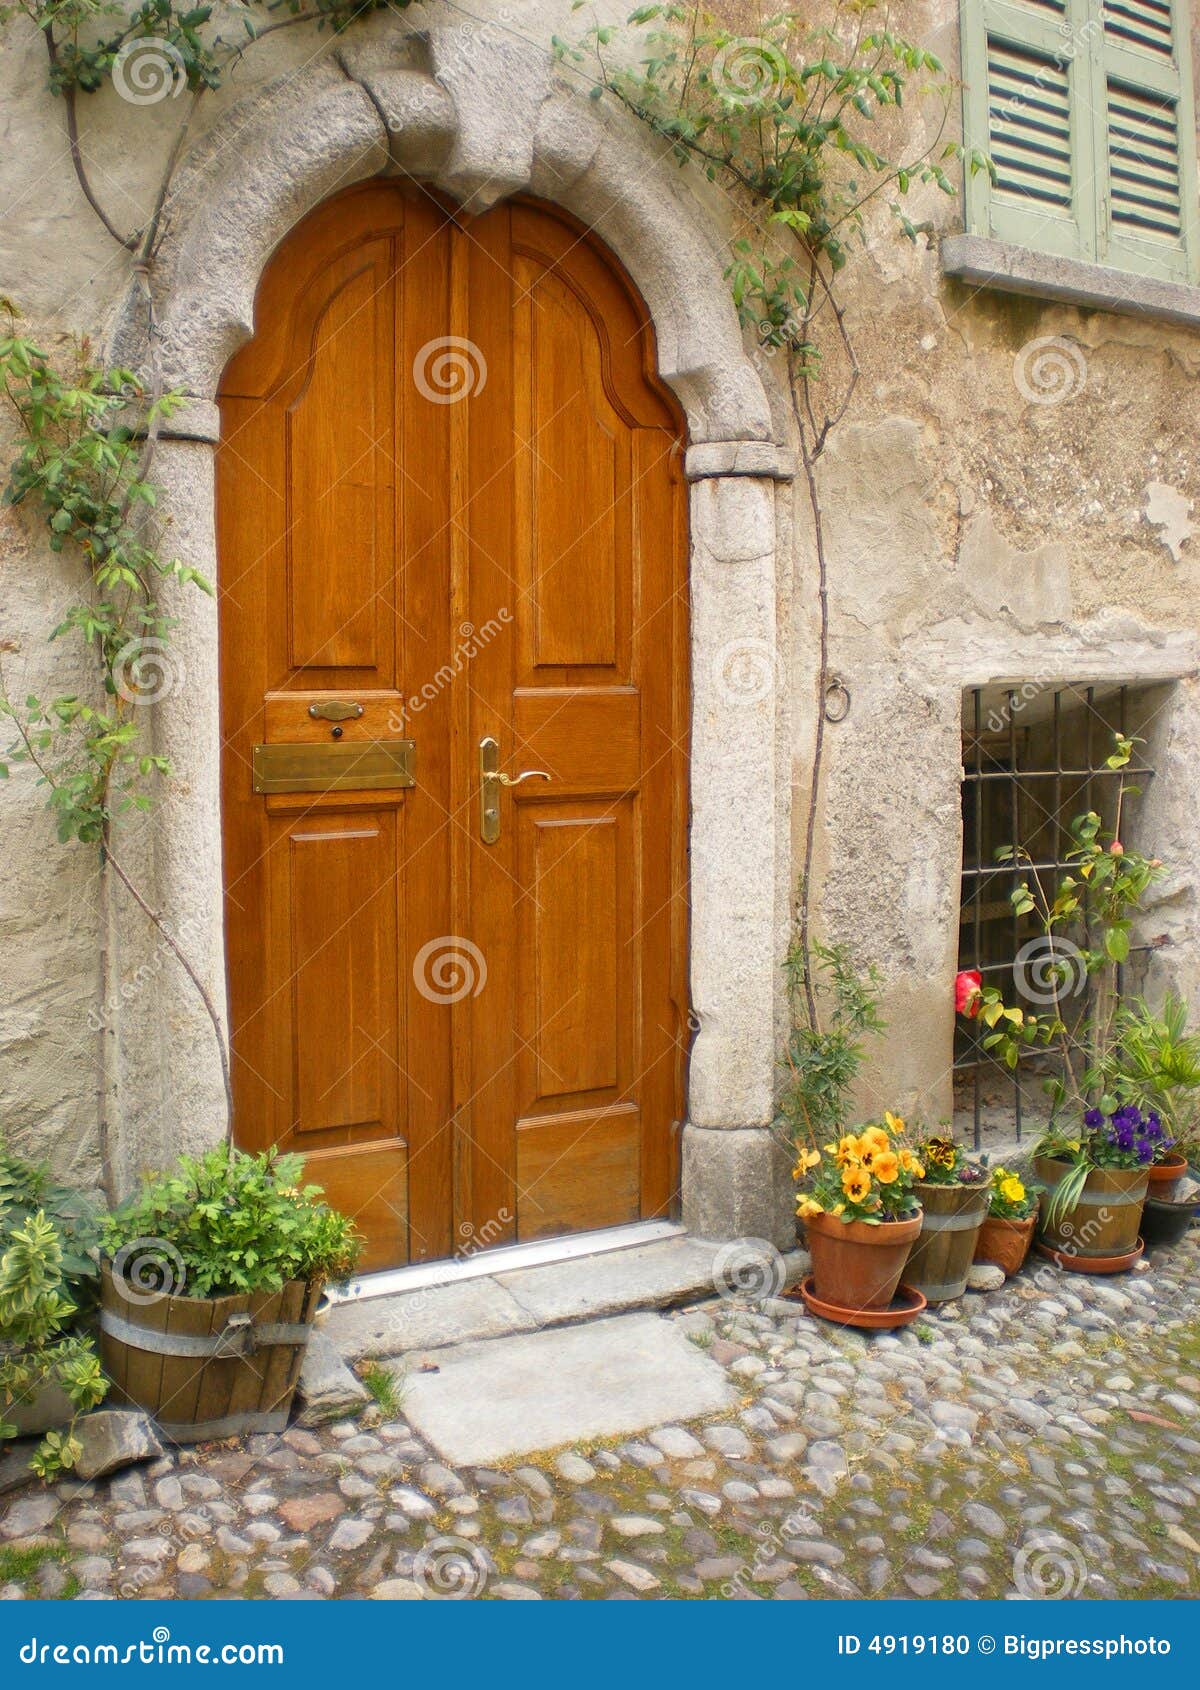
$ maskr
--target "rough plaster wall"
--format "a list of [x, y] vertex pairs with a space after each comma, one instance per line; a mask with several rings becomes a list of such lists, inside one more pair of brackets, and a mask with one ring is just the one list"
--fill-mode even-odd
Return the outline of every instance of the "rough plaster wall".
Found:
[[[856, 256], [844, 284], [863, 374], [851, 413], [820, 471], [830, 539], [831, 662], [853, 694], [849, 718], [828, 730], [828, 783], [819, 832], [820, 921], [827, 935], [852, 937], [883, 974], [889, 1036], [865, 1083], [863, 1101], [945, 1113], [951, 1030], [948, 990], [957, 934], [959, 704], [962, 686], [992, 678], [1057, 680], [1149, 661], [1152, 679], [1192, 669], [1192, 648], [1164, 630], [1194, 632], [1200, 566], [1197, 378], [1200, 334], [1147, 322], [972, 290], [941, 280], [935, 238], [962, 226], [960, 203], [920, 189], [906, 209], [932, 230], [914, 246], [900, 239], [884, 207], [871, 212], [868, 250]], [[82, 1037], [98, 939], [90, 865], [58, 852], [25, 777], [0, 790], [5, 859], [13, 865], [0, 892], [5, 994], [0, 1010], [2, 1116], [70, 1159], [87, 1139], [96, 1079]], [[57, 328], [102, 334], [124, 290], [127, 264], [82, 204], [67, 163], [61, 108], [45, 94], [40, 42], [17, 21], [0, 50], [0, 286]], [[1177, 936], [1171, 977], [1196, 983], [1192, 794], [1200, 734], [1195, 688], [1165, 689], [1156, 749], [1162, 774], [1146, 810], [1159, 851], [1177, 863], [1161, 916]], [[781, 770], [796, 786], [792, 861], [799, 863], [814, 706], [814, 557], [801, 483], [796, 484], [793, 566], [779, 577]], [[44, 690], [70, 690], [72, 659], [40, 643], [64, 591], [63, 568], [16, 526], [3, 533], [4, 636], [19, 647], [7, 663]], [[122, 224], [143, 216], [164, 144], [164, 107], [130, 108], [109, 93], [84, 102], [85, 143], [102, 197]], [[198, 146], [228, 108], [273, 78], [339, 46], [302, 29], [249, 54], [232, 87], [211, 101], [195, 132]], [[900, 0], [897, 24], [957, 64], [956, 0]], [[1074, 389], [1060, 404], [1033, 402], [1030, 342], [1055, 337]], [[543, 40], [573, 28], [568, 0], [505, 5], [504, 26]], [[361, 35], [387, 58], [405, 25], [420, 26], [422, 7], [372, 20]], [[156, 978], [154, 948], [143, 933], [123, 953], [124, 985]], [[116, 1074], [114, 1102], [152, 1110], [153, 1073]], [[788, 417], [777, 366], [760, 364], [782, 438]], [[719, 191], [700, 186], [724, 240], [735, 229]], [[165, 1052], [177, 981], [161, 991]], [[779, 493], [781, 532], [792, 530], [787, 491]], [[785, 942], [785, 894], [779, 893], [777, 949]], [[203, 472], [184, 464], [179, 471], [203, 492]]]
[[[59, 1172], [89, 1186], [97, 1181], [97, 1034], [95, 1012], [99, 976], [100, 918], [97, 890], [98, 866], [94, 853], [60, 848], [35, 769], [14, 764], [0, 792], [0, 1135], [15, 1149], [40, 1155], [52, 1149]], [[75, 596], [72, 562], [43, 548], [35, 524], [11, 510], [0, 511], [0, 656], [6, 689], [16, 701], [85, 691], [91, 680], [80, 650], [67, 639], [48, 647], [47, 637]], [[7, 417], [0, 424], [0, 455], [7, 464], [14, 448]], [[9, 722], [0, 722], [0, 756], [14, 738]]]

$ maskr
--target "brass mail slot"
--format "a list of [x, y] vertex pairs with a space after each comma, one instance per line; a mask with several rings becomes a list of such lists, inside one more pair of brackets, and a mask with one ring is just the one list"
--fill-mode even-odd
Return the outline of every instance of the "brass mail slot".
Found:
[[253, 750], [253, 790], [258, 793], [349, 791], [372, 791], [411, 787], [415, 784], [413, 770], [415, 746], [412, 740], [360, 741], [345, 743], [284, 743], [256, 745]]

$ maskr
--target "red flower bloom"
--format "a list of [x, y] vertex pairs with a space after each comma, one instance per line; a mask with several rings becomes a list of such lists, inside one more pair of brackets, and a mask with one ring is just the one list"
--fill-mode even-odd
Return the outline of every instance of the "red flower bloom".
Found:
[[958, 972], [955, 978], [955, 1012], [972, 1018], [978, 1015], [981, 1007], [980, 996], [982, 985], [982, 976], [977, 970], [963, 970]]

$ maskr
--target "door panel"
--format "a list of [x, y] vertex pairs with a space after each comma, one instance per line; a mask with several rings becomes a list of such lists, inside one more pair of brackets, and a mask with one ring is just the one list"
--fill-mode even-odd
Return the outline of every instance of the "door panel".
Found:
[[[360, 1219], [371, 1267], [446, 1255], [465, 1236], [493, 1244], [667, 1214], [672, 1204], [686, 1039], [686, 538], [678, 414], [656, 381], [646, 313], [612, 262], [572, 221], [528, 203], [506, 204], [463, 226], [426, 194], [376, 182], [329, 201], [290, 235], [262, 279], [255, 335], [225, 372], [218, 474], [226, 911], [237, 1141], [302, 1149], [310, 1176]], [[335, 790], [254, 792], [254, 746], [313, 747], [411, 741], [414, 785], [363, 792], [348, 774]], [[494, 737], [505, 773], [537, 768], [549, 776], [499, 791], [499, 839], [481, 839], [479, 744]]]

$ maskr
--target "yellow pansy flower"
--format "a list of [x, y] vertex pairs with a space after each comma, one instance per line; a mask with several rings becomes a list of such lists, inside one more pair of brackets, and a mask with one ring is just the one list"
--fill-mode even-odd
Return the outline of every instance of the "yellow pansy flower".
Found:
[[900, 1162], [896, 1153], [890, 1149], [875, 1156], [872, 1165], [872, 1171], [876, 1179], [882, 1184], [889, 1184], [895, 1181], [900, 1171]]
[[820, 1153], [814, 1150], [799, 1152], [796, 1166], [793, 1171], [793, 1177], [798, 1179], [820, 1163], [821, 1159]]
[[894, 1135], [902, 1135], [906, 1130], [905, 1120], [889, 1111], [885, 1111], [884, 1118], [887, 1129]]
[[824, 1212], [821, 1204], [809, 1195], [802, 1195], [797, 1201], [797, 1214], [802, 1219], [806, 1219], [817, 1214]]
[[1020, 1179], [1015, 1176], [1009, 1176], [1001, 1182], [999, 1189], [1002, 1197], [1007, 1201], [1014, 1204], [1022, 1202], [1025, 1198], [1026, 1194], [1025, 1188]]
[[871, 1177], [864, 1169], [847, 1165], [842, 1174], [842, 1188], [849, 1201], [860, 1203], [868, 1196], [871, 1190]]

